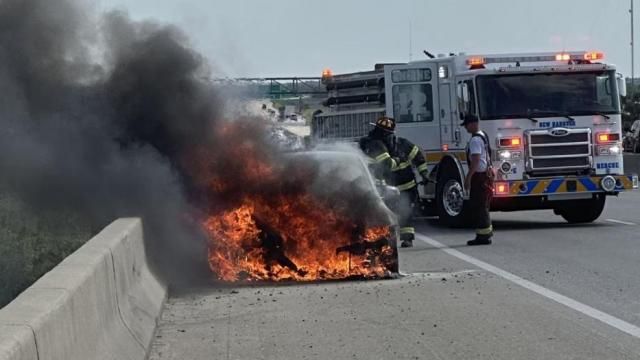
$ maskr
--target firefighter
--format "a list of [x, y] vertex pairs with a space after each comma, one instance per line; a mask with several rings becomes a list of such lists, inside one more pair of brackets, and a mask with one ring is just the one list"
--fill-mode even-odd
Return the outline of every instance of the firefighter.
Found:
[[388, 138], [392, 136], [395, 129], [395, 123], [386, 119], [388, 118], [381, 118], [373, 125], [375, 126], [366, 137], [362, 138], [359, 143], [360, 147], [365, 154], [371, 158], [372, 165], [371, 166], [372, 173], [376, 180], [388, 183], [393, 185], [393, 171], [397, 166], [397, 161], [392, 157], [387, 144], [391, 143]]
[[397, 160], [397, 166], [393, 169], [394, 177], [394, 184], [401, 193], [401, 202], [398, 213], [400, 228], [401, 247], [406, 248], [412, 247], [415, 236], [415, 229], [413, 225], [414, 210], [419, 200], [419, 196], [418, 187], [419, 181], [416, 177], [416, 172], [420, 174], [424, 181], [428, 181], [428, 174], [427, 163], [423, 154], [420, 148], [407, 139], [400, 137], [394, 136], [390, 138], [392, 142], [390, 146], [391, 153]]
[[488, 138], [479, 128], [479, 123], [478, 118], [473, 115], [466, 115], [462, 124], [471, 135], [467, 148], [467, 161], [469, 165], [469, 170], [465, 180], [465, 188], [470, 190], [470, 206], [471, 214], [476, 230], [476, 238], [467, 242], [467, 246], [488, 245], [492, 244], [493, 230], [490, 215], [490, 205], [493, 194], [493, 185], [494, 175], [491, 163], [491, 149]]
[[[408, 140], [400, 137], [395, 137], [395, 120], [388, 117], [383, 117], [378, 120], [368, 138], [374, 138], [378, 137], [383, 144], [386, 151], [388, 151], [391, 161], [384, 167], [387, 176], [386, 180], [397, 187], [401, 194], [400, 204], [395, 210], [398, 216], [400, 231], [401, 247], [407, 248], [413, 246], [413, 241], [415, 237], [415, 228], [412, 226], [414, 209], [419, 197], [418, 188], [418, 182], [415, 177], [414, 168], [420, 173], [424, 180], [428, 179], [427, 163], [422, 153], [418, 147]], [[388, 170], [391, 165], [391, 178], [388, 177]]]

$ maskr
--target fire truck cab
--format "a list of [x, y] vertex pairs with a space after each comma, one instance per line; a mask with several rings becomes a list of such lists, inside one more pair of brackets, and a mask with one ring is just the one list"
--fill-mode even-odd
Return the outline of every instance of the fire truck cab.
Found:
[[607, 196], [638, 188], [638, 175], [624, 173], [622, 146], [620, 96], [626, 95], [626, 84], [614, 66], [603, 62], [604, 55], [599, 52], [576, 51], [571, 52], [488, 55], [440, 55], [434, 58], [402, 64], [378, 64], [372, 71], [335, 75], [328, 71], [323, 72], [323, 80], [328, 92], [325, 110], [312, 118], [311, 139], [316, 142], [354, 141], [366, 135], [377, 118], [384, 115], [393, 117], [397, 124], [397, 135], [409, 139], [423, 149], [433, 181], [419, 190], [425, 211], [437, 214], [444, 224], [463, 227], [468, 221], [467, 192], [463, 184], [467, 167], [465, 149], [470, 136], [460, 124], [464, 116], [476, 116], [480, 121], [480, 126], [490, 139], [496, 179], [492, 211], [551, 209], [571, 223], [592, 222], [600, 216]]

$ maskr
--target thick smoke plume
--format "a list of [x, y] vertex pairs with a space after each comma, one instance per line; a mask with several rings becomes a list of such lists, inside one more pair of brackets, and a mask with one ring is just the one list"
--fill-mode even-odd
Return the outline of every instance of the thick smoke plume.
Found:
[[[14, 193], [35, 209], [66, 209], [79, 213], [97, 230], [119, 216], [141, 216], [144, 220], [148, 251], [169, 281], [175, 282], [206, 275], [206, 255], [205, 242], [198, 226], [197, 214], [220, 210], [247, 194], [292, 191], [301, 191], [304, 186], [320, 192], [327, 190], [310, 179], [322, 170], [320, 165], [303, 170], [292, 169], [269, 140], [262, 122], [252, 119], [223, 120], [220, 96], [203, 80], [208, 74], [207, 62], [191, 48], [185, 35], [176, 27], [150, 22], [134, 22], [121, 12], [94, 15], [78, 0], [0, 0], [0, 184], [0, 190]], [[248, 172], [259, 171], [266, 163], [278, 175], [269, 182], [243, 182]], [[341, 189], [333, 190], [349, 194], [348, 201], [370, 209], [371, 193]], [[223, 189], [215, 187], [217, 180], [230, 184]], [[304, 176], [289, 176], [304, 171]]]
[[91, 14], [78, 0], [0, 0], [0, 142], [0, 185], [3, 190], [14, 193], [35, 209], [67, 209], [82, 214], [96, 229], [121, 216], [143, 216], [148, 237], [155, 240], [148, 248], [154, 257], [163, 262], [162, 254], [171, 254], [171, 261], [196, 261], [195, 254], [201, 253], [196, 227], [190, 226], [185, 218], [194, 205], [186, 195], [194, 191], [196, 185], [187, 170], [188, 149], [197, 148], [211, 150], [216, 144], [212, 132], [218, 119], [219, 101], [209, 87], [201, 80], [206, 74], [206, 64], [198, 54], [189, 48], [187, 38], [176, 28], [149, 22], [137, 23], [129, 20], [125, 13]]

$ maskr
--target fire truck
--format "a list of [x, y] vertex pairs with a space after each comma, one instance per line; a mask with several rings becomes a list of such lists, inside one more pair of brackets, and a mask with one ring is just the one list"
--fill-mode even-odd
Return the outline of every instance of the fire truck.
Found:
[[397, 135], [409, 139], [422, 149], [428, 162], [431, 181], [420, 187], [421, 204], [425, 211], [439, 216], [441, 223], [452, 226], [464, 226], [469, 223], [468, 194], [463, 181], [467, 168], [465, 148], [470, 136], [460, 124], [466, 115], [480, 118], [480, 127], [488, 136], [492, 150], [493, 167], [496, 171], [492, 211], [508, 211], [550, 209], [570, 223], [586, 223], [595, 221], [604, 209], [606, 197], [638, 188], [638, 174], [625, 174], [623, 165], [620, 96], [627, 94], [625, 81], [613, 65], [605, 63], [603, 53], [590, 51], [542, 53], [487, 55], [450, 54], [434, 56], [426, 52], [429, 58], [408, 63], [378, 64], [370, 71], [336, 75], [326, 69], [322, 76], [328, 93], [324, 110], [315, 114], [311, 126], [311, 140], [315, 142], [356, 141], [370, 131], [372, 123], [381, 116], [392, 116], [397, 122]]

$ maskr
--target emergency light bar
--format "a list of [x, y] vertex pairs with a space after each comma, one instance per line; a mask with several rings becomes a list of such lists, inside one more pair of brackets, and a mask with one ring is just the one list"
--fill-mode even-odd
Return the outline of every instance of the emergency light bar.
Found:
[[466, 64], [469, 66], [480, 66], [492, 63], [519, 63], [540, 62], [571, 61], [582, 62], [600, 60], [604, 59], [604, 52], [576, 52], [552, 54], [538, 55], [508, 56], [495, 56], [491, 57], [479, 56], [472, 56], [466, 59]]

